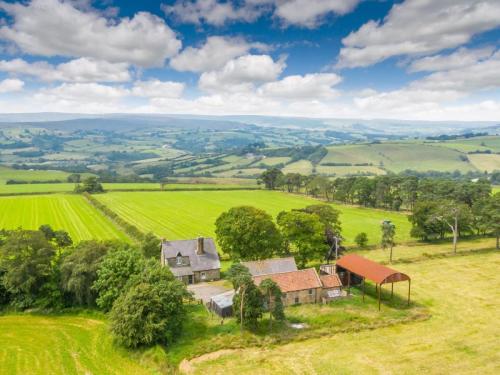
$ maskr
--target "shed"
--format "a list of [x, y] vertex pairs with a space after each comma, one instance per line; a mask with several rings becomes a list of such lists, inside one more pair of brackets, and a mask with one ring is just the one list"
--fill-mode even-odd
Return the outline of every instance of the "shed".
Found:
[[218, 315], [224, 318], [233, 315], [233, 298], [235, 294], [235, 290], [231, 290], [211, 297], [209, 304], [209, 309], [214, 312]]
[[381, 290], [382, 285], [389, 283], [391, 284], [391, 299], [393, 295], [393, 287], [395, 282], [408, 281], [408, 306], [410, 302], [410, 296], [411, 280], [409, 276], [403, 273], [378, 263], [355, 254], [350, 254], [344, 256], [337, 261], [336, 266], [337, 272], [340, 274], [347, 272], [347, 282], [348, 288], [350, 288], [351, 282], [351, 275], [353, 274], [362, 279], [363, 297], [364, 302], [365, 288], [365, 279], [375, 282], [378, 293], [378, 300], [379, 308], [380, 310]]
[[251, 275], [254, 276], [268, 275], [271, 274], [289, 272], [298, 270], [294, 257], [285, 257], [283, 258], [275, 258], [263, 260], [243, 262], [241, 263], [248, 268]]

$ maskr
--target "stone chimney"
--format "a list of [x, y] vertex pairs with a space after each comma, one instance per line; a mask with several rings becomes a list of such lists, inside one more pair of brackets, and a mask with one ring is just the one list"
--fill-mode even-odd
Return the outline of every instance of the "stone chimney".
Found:
[[204, 238], [202, 237], [198, 237], [197, 240], [197, 249], [196, 253], [199, 255], [203, 255], [205, 253], [204, 250]]

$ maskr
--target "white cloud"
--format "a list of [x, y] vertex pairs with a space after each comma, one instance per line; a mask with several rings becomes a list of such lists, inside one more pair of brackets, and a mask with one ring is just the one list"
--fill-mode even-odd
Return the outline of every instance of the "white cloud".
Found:
[[97, 83], [64, 83], [60, 85], [52, 88], [44, 88], [34, 95], [36, 99], [49, 101], [54, 100], [61, 101], [61, 100], [73, 102], [92, 102], [115, 101], [128, 95], [129, 91], [125, 88], [99, 84]]
[[122, 82], [131, 80], [128, 63], [112, 63], [85, 58], [80, 58], [56, 65], [53, 65], [43, 61], [31, 63], [19, 58], [11, 60], [0, 60], [0, 71], [7, 72], [13, 74], [19, 74], [37, 77], [41, 80], [46, 82], [55, 81], [80, 82]]
[[143, 81], [139, 81], [135, 82], [132, 90], [132, 94], [137, 96], [155, 98], [178, 98], [182, 96], [183, 91], [185, 87], [184, 83], [169, 81], [162, 81], [154, 79], [155, 80]]
[[333, 14], [343, 15], [352, 11], [359, 2], [359, 0], [279, 0], [275, 1], [275, 9], [274, 16], [281, 18], [286, 25], [296, 25], [311, 28], [318, 26], [326, 15]]
[[24, 52], [35, 55], [50, 56], [88, 57], [111, 62], [123, 62], [145, 67], [162, 66], [166, 58], [174, 56], [181, 47], [181, 43], [173, 32], [161, 18], [146, 12], [139, 12], [131, 18], [121, 18], [117, 20], [111, 20], [92, 10], [85, 11], [75, 8], [71, 2], [54, 0], [32, 0], [29, 4], [0, 2], [0, 8], [13, 18], [13, 22], [0, 28], [0, 37], [15, 44]]
[[252, 48], [265, 49], [264, 45], [256, 43], [249, 43], [242, 38], [236, 38], [217, 36], [212, 36], [207, 38], [206, 42], [200, 47], [187, 47], [178, 55], [171, 59], [170, 64], [173, 68], [179, 71], [204, 72], [216, 70], [221, 68], [230, 60], [248, 53]]
[[494, 28], [500, 25], [500, 2], [496, 0], [407, 0], [403, 3], [394, 5], [383, 21], [370, 21], [366, 23], [358, 30], [349, 34], [342, 42], [344, 46], [341, 50], [339, 56], [338, 67], [362, 67], [371, 65], [393, 56], [404, 55], [418, 55], [435, 53], [441, 50], [456, 47], [467, 43], [474, 35]]
[[490, 57], [495, 49], [488, 47], [487, 48], [473, 49], [461, 48], [449, 55], [437, 55], [421, 58], [413, 61], [409, 67], [409, 72], [430, 71], [440, 71], [465, 67], [475, 64]]
[[337, 95], [332, 87], [341, 81], [341, 77], [332, 73], [319, 73], [317, 74], [307, 74], [303, 76], [297, 75], [288, 76], [279, 81], [267, 83], [260, 87], [258, 91], [260, 95], [279, 98], [292, 99], [317, 99], [332, 98]]
[[168, 15], [174, 15], [180, 21], [185, 23], [200, 24], [204, 22], [211, 25], [220, 26], [228, 22], [237, 20], [249, 22], [254, 20], [260, 15], [260, 11], [254, 7], [249, 7], [244, 5], [240, 7], [235, 7], [231, 1], [223, 2], [216, 0], [179, 0], [172, 6], [166, 5], [162, 5], [162, 10]]
[[0, 82], [0, 93], [4, 93], [20, 91], [23, 89], [24, 83], [24, 82], [18, 79], [6, 79], [1, 81]]
[[199, 86], [202, 90], [210, 92], [219, 92], [224, 91], [237, 92], [253, 90], [256, 84], [273, 81], [279, 76], [284, 69], [286, 65], [282, 58], [276, 62], [269, 55], [245, 55], [235, 59], [231, 60], [225, 64], [221, 70], [210, 72], [206, 72], [201, 75], [199, 81]]

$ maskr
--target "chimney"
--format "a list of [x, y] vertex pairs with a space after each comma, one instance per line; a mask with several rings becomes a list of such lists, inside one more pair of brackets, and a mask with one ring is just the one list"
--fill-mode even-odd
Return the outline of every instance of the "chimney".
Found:
[[203, 255], [204, 253], [204, 238], [202, 237], [198, 237], [197, 240], [197, 249], [196, 253], [199, 255]]

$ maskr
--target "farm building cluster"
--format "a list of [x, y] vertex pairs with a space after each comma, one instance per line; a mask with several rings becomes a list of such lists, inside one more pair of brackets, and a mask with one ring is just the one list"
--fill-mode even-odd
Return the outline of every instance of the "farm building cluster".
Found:
[[[395, 282], [408, 281], [408, 304], [410, 300], [410, 276], [355, 254], [348, 254], [337, 260], [336, 264], [325, 264], [320, 266], [319, 274], [315, 267], [298, 270], [294, 257], [277, 258], [255, 261], [242, 262], [248, 269], [257, 287], [266, 279], [271, 279], [280, 287], [284, 306], [312, 303], [326, 303], [349, 295], [351, 286], [361, 286], [363, 293], [363, 302], [365, 293], [365, 281], [369, 280], [375, 283], [378, 296], [379, 310], [382, 284], [391, 284], [391, 298], [393, 293], [393, 286]], [[161, 246], [161, 264], [169, 267], [175, 277], [189, 285], [195, 290], [200, 290], [195, 284], [220, 280], [220, 271], [221, 265], [215, 242], [212, 238], [199, 238], [190, 240], [162, 241]], [[225, 290], [211, 295], [206, 293], [201, 298], [210, 310], [222, 317], [232, 316], [232, 302], [235, 294], [235, 290]]]

